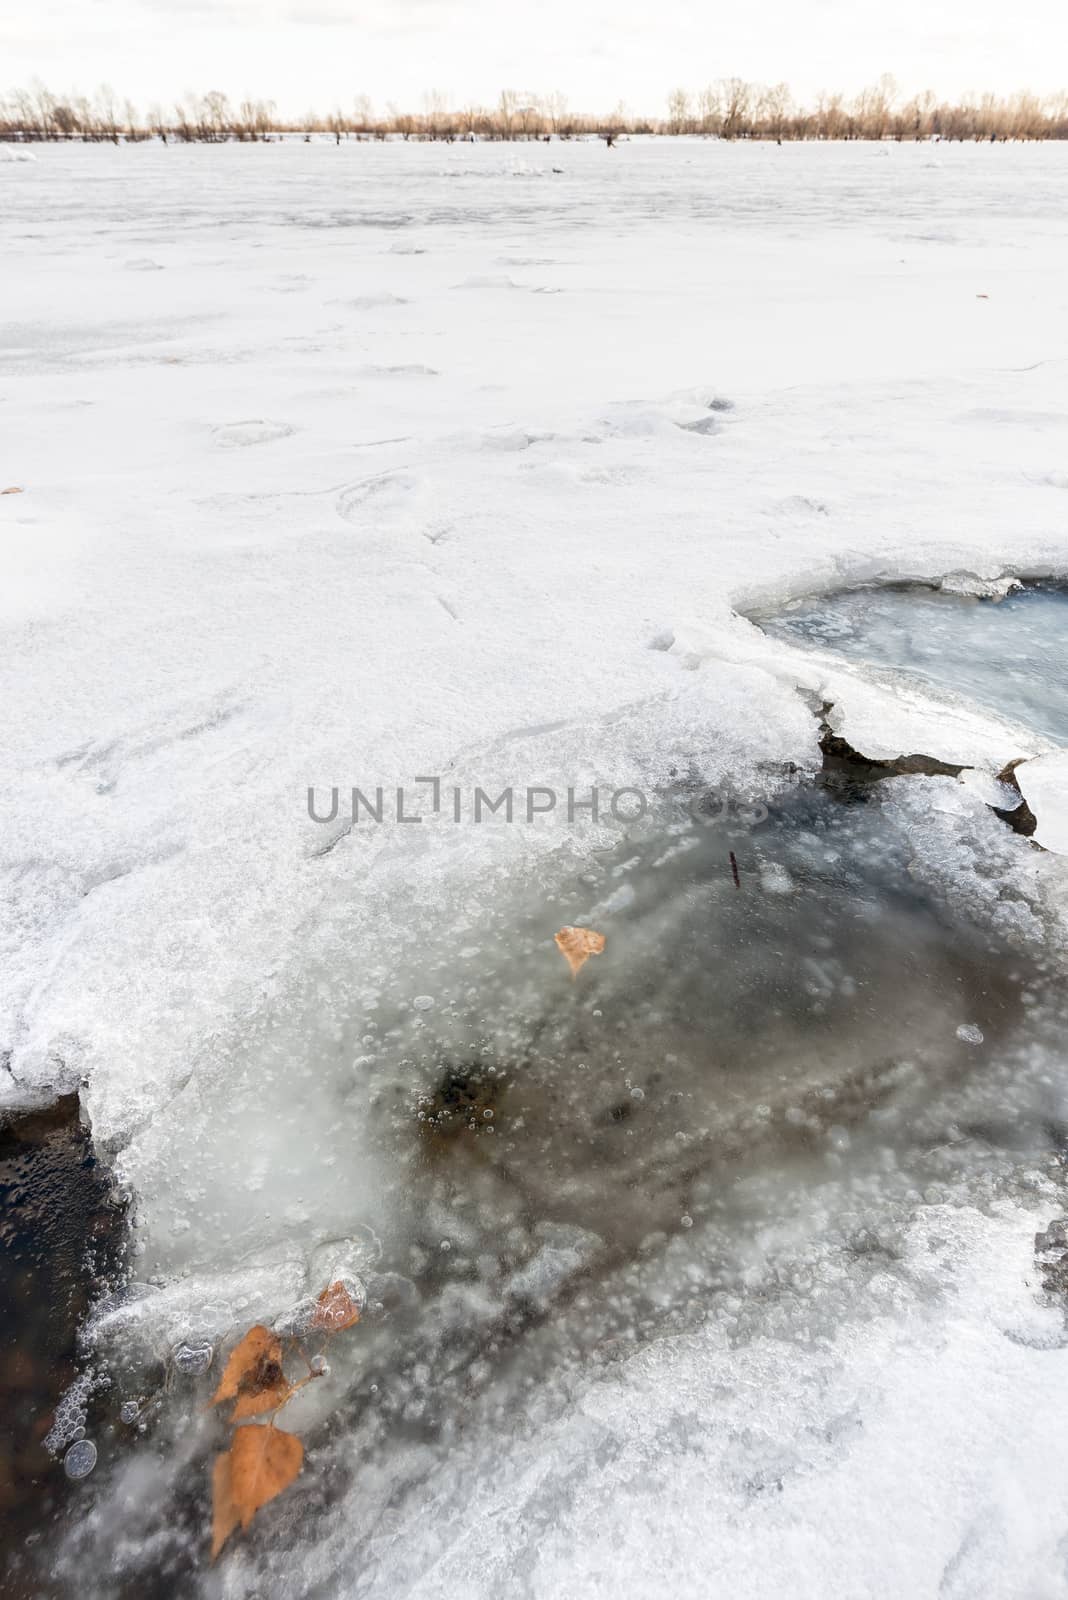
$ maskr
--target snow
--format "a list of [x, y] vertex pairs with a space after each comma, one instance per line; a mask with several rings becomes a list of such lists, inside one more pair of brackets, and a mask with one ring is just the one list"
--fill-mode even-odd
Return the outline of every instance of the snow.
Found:
[[[939, 1359], [917, 1350], [914, 1330], [903, 1331], [899, 1312], [862, 1331], [846, 1327], [832, 1352], [820, 1353], [800, 1384], [795, 1355], [786, 1345], [757, 1343], [740, 1360], [715, 1337], [695, 1339], [635, 1361], [619, 1392], [583, 1405], [587, 1427], [612, 1439], [614, 1458], [608, 1471], [566, 1498], [563, 1516], [534, 1558], [534, 1582], [547, 1593], [570, 1584], [589, 1594], [608, 1594], [624, 1584], [638, 1594], [704, 1593], [711, 1577], [734, 1595], [826, 1595], [829, 1579], [838, 1593], [864, 1593], [872, 1583], [871, 1550], [879, 1548], [881, 1593], [975, 1593], [1062, 1592], [1065, 1574], [1062, 1527], [1044, 1508], [1044, 1482], [1058, 1471], [1061, 1453], [1048, 1411], [1050, 1381], [1063, 1396], [1064, 1358], [1055, 1377], [1049, 1370], [1049, 1353], [1010, 1342], [1020, 1270], [996, 1257], [1009, 1233], [974, 1220], [963, 1245], [947, 1250], [935, 1223], [909, 1241], [909, 1262], [916, 1274], [915, 1294], [945, 1264], [959, 1297], [942, 1327], [924, 1330]], [[596, 1536], [614, 1485], [629, 1486], [644, 1478], [640, 1499], [610, 1545]], [[677, 1428], [691, 1448], [650, 1450], [651, 1424], [666, 1442]], [[937, 1416], [946, 1431], [940, 1439], [918, 1437], [917, 1416]], [[1022, 1387], [1039, 1422], [1016, 1435]], [[710, 1441], [690, 1420], [702, 1409], [718, 1418]], [[674, 1510], [665, 1538], [658, 1533], [658, 1505]], [[452, 1569], [471, 1574], [464, 1550]], [[437, 1592], [448, 1593], [448, 1576], [439, 1570]], [[1011, 1558], [1004, 1548], [1010, 1526], [1015, 1535]], [[762, 1473], [754, 1473], [752, 1456], [764, 1457]], [[1045, 1338], [1059, 1337], [1051, 1317]]]
[[[760, 1600], [779, 1594], [822, 1600], [827, 1594], [888, 1596], [1063, 1596], [1066, 1586], [1064, 1517], [1050, 1488], [1064, 1472], [1059, 1414], [1068, 1396], [1068, 1369], [1061, 1314], [1028, 1302], [1029, 1223], [1025, 1215], [953, 1213], [934, 1207], [908, 1232], [899, 1262], [871, 1278], [866, 1299], [848, 1320], [809, 1343], [761, 1337], [738, 1349], [725, 1322], [659, 1344], [623, 1363], [613, 1381], [577, 1386], [566, 1413], [528, 1439], [514, 1422], [495, 1441], [493, 1476], [471, 1480], [467, 1470], [490, 1441], [465, 1439], [454, 1450], [447, 1482], [430, 1479], [394, 1519], [388, 1539], [404, 1587], [390, 1588], [381, 1548], [359, 1576], [361, 1594], [476, 1599], [504, 1593], [521, 1573], [529, 1594], [703, 1597], [713, 1591]], [[323, 1581], [330, 1593], [355, 1577], [343, 1567], [347, 1531], [335, 1514], [318, 1548], [308, 1551], [304, 1593]], [[222, 1593], [237, 1597], [257, 1572], [242, 1564], [228, 1572]], [[447, 1511], [457, 1483], [464, 1484], [463, 1518]]]
[[1035, 841], [1044, 848], [1068, 856], [1068, 752], [1058, 751], [1020, 764], [1015, 774], [1022, 794], [1036, 818]]
[[[1009, 577], [1065, 573], [1063, 160], [1059, 146], [819, 147], [636, 142], [503, 151], [481, 146], [41, 147], [34, 162], [5, 164], [0, 480], [25, 490], [0, 500], [3, 750], [2, 1099], [13, 1105], [79, 1085], [96, 1138], [134, 1194], [145, 1283], [98, 1317], [99, 1345], [221, 1338], [247, 1320], [285, 1315], [328, 1261], [362, 1267], [354, 1219], [388, 1228], [397, 1190], [388, 1149], [359, 1134], [381, 1008], [402, 1028], [448, 1026], [444, 996], [478, 986], [514, 916], [523, 928], [516, 1030], [544, 990], [554, 928], [576, 918], [564, 887], [621, 838], [610, 818], [469, 821], [473, 789], [642, 790], [690, 776], [743, 804], [778, 796], [784, 768], [817, 769], [818, 709], [866, 756], [923, 753], [979, 770], [967, 779], [897, 779], [886, 802], [911, 841], [913, 878], [1012, 947], [1063, 959], [1063, 863], [1009, 832], [983, 801], [1010, 758], [1049, 838], [1054, 736], [963, 691], [772, 638], [748, 617], [840, 587], [908, 580], [997, 594]], [[359, 1507], [389, 1505], [408, 1458], [369, 1465], [303, 1562], [292, 1592], [348, 1593], [355, 1542], [368, 1533], [366, 1594], [661, 1593], [814, 1594], [922, 1594], [1064, 1594], [1064, 1351], [1028, 1280], [1028, 1235], [1047, 1219], [1005, 1156], [1000, 1191], [923, 1209], [900, 1195], [902, 1256], [864, 1289], [821, 1250], [811, 1280], [828, 1286], [838, 1328], [806, 1339], [768, 1281], [768, 1320], [742, 1348], [717, 1324], [646, 1343], [607, 1386], [580, 1362], [513, 1440], [480, 1414], [444, 1480], [465, 1483], [462, 1526], [448, 1535], [433, 1479], [418, 1479], [390, 1527]], [[311, 787], [409, 792], [422, 824], [312, 821]], [[543, 1237], [518, 1284], [550, 1296], [593, 1258], [592, 1230]], [[437, 1311], [443, 1335], [479, 1322], [482, 1285], [452, 1284]], [[663, 1308], [685, 1303], [678, 1238], [646, 1275]], [[1055, 1057], [1036, 1049], [1029, 1068], [1001, 1085], [1032, 1116]], [[783, 1274], [814, 1224], [798, 1195], [773, 1253]], [[90, 1523], [110, 1551], [144, 1465]], [[626, 875], [589, 886], [588, 904], [627, 927]], [[768, 858], [756, 875], [783, 916], [796, 900], [787, 866]], [[429, 812], [424, 774], [465, 795], [465, 822]], [[240, 1554], [218, 1581], [237, 1595], [253, 1556]], [[688, 1211], [687, 1250], [720, 1247]]]

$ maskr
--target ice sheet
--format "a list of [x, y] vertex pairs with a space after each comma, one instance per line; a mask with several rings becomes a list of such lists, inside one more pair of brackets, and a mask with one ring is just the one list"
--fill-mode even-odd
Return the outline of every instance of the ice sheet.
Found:
[[[428, 909], [464, 910], [469, 886], [543, 882], [550, 909], [558, 851], [574, 859], [609, 841], [589, 824], [330, 827], [308, 819], [307, 786], [391, 790], [426, 773], [460, 785], [649, 786], [685, 772], [751, 796], [816, 766], [817, 694], [834, 701], [844, 732], [871, 756], [917, 750], [991, 771], [1047, 742], [932, 693], [910, 695], [762, 636], [735, 612], [854, 583], [1065, 571], [1063, 149], [1055, 146], [757, 146], [642, 142], [525, 149], [521, 168], [497, 148], [292, 144], [239, 148], [41, 148], [34, 163], [5, 163], [0, 486], [25, 490], [0, 499], [4, 945], [0, 1015], [6, 1101], [80, 1083], [94, 1130], [164, 1242], [140, 1305], [162, 1300], [166, 1337], [223, 1298], [228, 1312], [272, 1310], [380, 1176], [345, 1164], [301, 1021], [316, 1007], [322, 1029], [384, 969], [412, 960]], [[1026, 1187], [1006, 1161], [1002, 1213], [938, 1212], [934, 1236], [918, 1223], [872, 1321], [847, 1274], [836, 1343], [782, 1342], [786, 1323], [736, 1358], [715, 1330], [641, 1354], [613, 1389], [595, 1392], [581, 1359], [571, 1409], [537, 1411], [537, 1387], [504, 1395], [430, 1490], [418, 1485], [429, 1458], [412, 1443], [412, 1500], [385, 1519], [407, 1462], [356, 1473], [351, 1494], [291, 1570], [293, 1592], [415, 1594], [656, 1592], [663, 1572], [677, 1593], [825, 1593], [829, 1568], [848, 1592], [975, 1594], [1065, 1593], [1062, 1352], [1028, 1285]], [[919, 879], [1008, 939], [1057, 953], [1058, 863], [1008, 832], [962, 784], [903, 793]], [[66, 1571], [71, 1583], [145, 1568], [144, 1530], [187, 1456], [179, 1449], [105, 1490]], [[254, 1227], [257, 1162], [319, 1144], [335, 1165], [292, 1177], [285, 1241]], [[159, 1228], [177, 1183], [176, 1219], [251, 1217], [243, 1260], [196, 1262], [181, 1229]], [[239, 1118], [267, 1061], [274, 1083], [246, 1152]], [[529, 1405], [530, 1436], [502, 1450], [500, 1424]], [[580, 1245], [546, 1239], [539, 1271], [559, 1270]], [[233, 1594], [256, 1592], [241, 1556], [217, 1580]], [[668, 1308], [687, 1296], [649, 1270]]]
[[[1060, 150], [946, 148], [932, 165], [922, 147], [753, 148], [634, 142], [623, 155], [585, 144], [523, 154], [546, 178], [534, 188], [485, 147], [44, 148], [6, 172], [4, 475], [26, 491], [4, 499], [5, 876], [13, 927], [2, 1008], [8, 1096], [83, 1078], [99, 1135], [120, 1142], [173, 1095], [219, 1030], [252, 1013], [299, 950], [300, 930], [335, 880], [353, 881], [347, 853], [312, 856], [303, 798], [308, 783], [400, 783], [533, 724], [582, 723], [646, 699], [651, 714], [692, 663], [649, 645], [695, 618], [729, 641], [729, 603], [820, 583], [1062, 560], [1061, 353], [1057, 346]], [[729, 702], [704, 723], [711, 742], [733, 736], [744, 721]], [[796, 759], [794, 719], [788, 711], [780, 755]], [[1025, 250], [1030, 263], [1025, 297], [1015, 272]]]

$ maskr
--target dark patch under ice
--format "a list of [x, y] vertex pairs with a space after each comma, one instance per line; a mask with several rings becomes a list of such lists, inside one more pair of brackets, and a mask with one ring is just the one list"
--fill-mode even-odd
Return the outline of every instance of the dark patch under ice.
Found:
[[117, 1271], [124, 1242], [124, 1213], [105, 1171], [97, 1163], [74, 1096], [66, 1096], [49, 1109], [11, 1116], [0, 1128], [0, 1300], [6, 1312], [0, 1324], [0, 1397], [6, 1422], [0, 1453], [0, 1487], [4, 1516], [0, 1563], [5, 1595], [12, 1600], [35, 1600], [41, 1592], [32, 1574], [30, 1553], [40, 1538], [41, 1523], [70, 1501], [64, 1478], [77, 1478], [96, 1447], [85, 1431], [106, 1414], [92, 1369], [79, 1359], [77, 1337], [92, 1298]]
[[836, 651], [849, 658], [895, 669], [965, 695], [1008, 718], [1059, 741], [1068, 742], [1068, 589], [1051, 584], [1033, 584], [1017, 589], [998, 602], [949, 593], [918, 584], [856, 589], [790, 603], [777, 613], [758, 619], [765, 632], [788, 641]]

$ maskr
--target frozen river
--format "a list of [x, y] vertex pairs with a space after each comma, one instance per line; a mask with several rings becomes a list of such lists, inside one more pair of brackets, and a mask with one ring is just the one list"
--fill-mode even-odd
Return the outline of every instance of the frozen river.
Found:
[[[1068, 572], [1065, 150], [1056, 146], [740, 146], [665, 140], [620, 145], [34, 148], [32, 160], [0, 160], [0, 489], [0, 655], [5, 714], [0, 1005], [1, 1102], [20, 1107], [78, 1088], [97, 1143], [131, 1196], [130, 1281], [95, 1320], [94, 1474], [58, 1490], [47, 1580], [63, 1593], [250, 1596], [655, 1596], [1068, 1595], [1063, 1311], [1042, 1299], [1032, 1235], [1063, 1213], [1065, 865], [997, 820], [1009, 762], [1040, 772], [1039, 840], [1063, 817], [1058, 726], [939, 678], [940, 645], [921, 684], [878, 670], [890, 653], [766, 635], [745, 618], [834, 589], [949, 578], [954, 589]], [[206, 1390], [173, 1368], [175, 1347], [216, 1350], [257, 1319], [274, 1321], [340, 1271], [365, 1278], [371, 1311], [293, 1414], [308, 1449], [301, 1480], [208, 1572]], [[819, 786], [821, 716], [869, 758], [924, 752], [965, 774], [894, 780], [862, 803]], [[607, 947], [571, 985], [552, 936], [564, 922], [599, 927]], [[607, 798], [628, 789], [651, 803], [644, 830], [612, 817]], [[477, 790], [515, 793], [515, 812], [474, 815]], [[384, 813], [351, 820], [354, 785]], [[134, 1400], [146, 1431], [117, 1419]]]

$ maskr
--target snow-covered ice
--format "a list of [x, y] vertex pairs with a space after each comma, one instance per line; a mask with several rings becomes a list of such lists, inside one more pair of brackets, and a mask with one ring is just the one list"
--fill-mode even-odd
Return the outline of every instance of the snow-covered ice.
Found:
[[[383, 1013], [399, 1031], [449, 1028], [448, 996], [478, 989], [512, 927], [528, 963], [516, 990], [521, 1019], [561, 976], [551, 941], [587, 871], [589, 902], [625, 929], [632, 910], [620, 824], [557, 808], [533, 823], [428, 814], [426, 776], [458, 789], [654, 790], [683, 781], [769, 804], [819, 766], [818, 710], [869, 758], [917, 752], [978, 770], [967, 779], [899, 779], [881, 802], [907, 846], [901, 869], [944, 909], [995, 941], [1035, 1020], [1002, 1041], [973, 1004], [945, 1015], [945, 1051], [968, 1061], [966, 1161], [950, 1133], [953, 1084], [926, 1126], [950, 1167], [920, 1186], [923, 1146], [898, 1164], [836, 1120], [812, 1165], [763, 1169], [719, 1223], [699, 1211], [637, 1261], [604, 1264], [604, 1316], [573, 1289], [602, 1236], [589, 1219], [535, 1239], [514, 1292], [563, 1298], [523, 1361], [489, 1373], [465, 1434], [420, 1438], [413, 1408], [395, 1448], [354, 1455], [369, 1428], [351, 1394], [320, 1450], [332, 1505], [294, 1497], [292, 1516], [220, 1568], [213, 1593], [279, 1592], [256, 1564], [295, 1540], [286, 1594], [665, 1593], [1057, 1596], [1068, 1591], [1062, 1414], [1068, 1381], [1060, 1312], [1037, 1304], [1029, 1238], [1064, 1199], [1042, 1116], [1060, 1116], [1059, 1037], [1048, 996], [1063, 958], [1064, 861], [1008, 831], [981, 791], [1010, 760], [1054, 776], [1059, 731], [958, 683], [898, 683], [892, 671], [773, 638], [748, 618], [826, 591], [895, 581], [985, 585], [1067, 571], [1064, 148], [1053, 146], [737, 146], [684, 140], [523, 148], [307, 143], [246, 147], [44, 148], [2, 170], [0, 480], [25, 492], [0, 499], [4, 848], [0, 1046], [9, 1105], [79, 1085], [96, 1140], [133, 1194], [144, 1284], [98, 1317], [100, 1347], [217, 1339], [238, 1323], [285, 1313], [323, 1270], [373, 1272], [403, 1300], [385, 1251], [390, 1151], [361, 1133]], [[182, 1457], [108, 1447], [85, 1486], [87, 1514], [62, 1559], [67, 1577], [143, 1574]], [[496, 1314], [478, 1275], [443, 1292], [422, 1336], [440, 1347]], [[351, 786], [418, 797], [423, 824], [350, 822]], [[791, 915], [797, 862], [753, 861], [771, 916]], [[1021, 1148], [982, 1132], [999, 1096], [1022, 1115]], [[343, 794], [333, 822], [310, 819], [307, 788]], [[844, 1255], [843, 1206], [876, 1243]], [[850, 975], [815, 961], [813, 999]]]
[[[695, 712], [706, 748], [728, 739], [740, 768], [751, 696], [764, 697], [759, 758], [798, 756], [800, 718], [770, 651], [724, 671], [746, 629], [730, 603], [872, 578], [1057, 565], [1063, 557], [1062, 421], [1060, 149], [886, 149], [737, 148], [691, 143], [568, 147], [560, 180], [530, 188], [489, 147], [50, 148], [6, 175], [4, 473], [27, 492], [4, 500], [5, 821], [11, 948], [5, 965], [4, 1028], [16, 1086], [84, 1078], [97, 1135], [122, 1142], [161, 1106], [302, 953], [325, 899], [354, 893], [351, 851], [322, 856], [303, 801], [308, 784], [395, 784], [481, 757], [515, 729], [564, 722], [552, 745], [562, 775], [655, 778], [679, 753], [651, 737], [622, 770], [602, 720], [622, 708], [694, 695], [682, 650], [648, 650], [660, 632], [696, 623], [720, 640]], [[509, 254], [537, 254], [523, 286], [561, 288], [553, 297], [454, 288]], [[388, 294], [408, 304], [358, 308], [337, 303]], [[709, 414], [720, 424], [711, 436], [679, 426]], [[558, 164], [558, 151], [529, 150], [524, 163]], [[162, 272], [126, 273], [149, 250]]]

